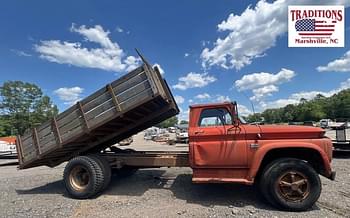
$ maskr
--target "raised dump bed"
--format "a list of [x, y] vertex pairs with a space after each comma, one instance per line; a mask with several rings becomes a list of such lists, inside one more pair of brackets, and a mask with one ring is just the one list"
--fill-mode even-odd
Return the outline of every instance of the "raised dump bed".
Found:
[[107, 85], [84, 99], [52, 119], [47, 121], [34, 129], [28, 130], [21, 136], [17, 136], [17, 146], [19, 163], [19, 167], [23, 169], [43, 165], [53, 167], [76, 156], [91, 152], [98, 152], [136, 133], [160, 122], [174, 115], [178, 114], [179, 110], [166, 82], [161, 76], [158, 68], [153, 68], [144, 60], [143, 65], [134, 70], [117, 80]]

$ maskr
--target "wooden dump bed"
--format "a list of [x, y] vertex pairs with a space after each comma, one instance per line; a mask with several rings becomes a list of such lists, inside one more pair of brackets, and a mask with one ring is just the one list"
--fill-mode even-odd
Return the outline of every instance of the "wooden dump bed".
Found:
[[134, 134], [177, 114], [179, 110], [173, 97], [166, 83], [162, 78], [157, 68], [152, 68], [145, 60], [143, 65], [97, 91], [76, 104], [52, 119], [31, 130], [27, 130], [23, 136], [17, 136], [17, 146], [19, 165], [21, 169], [44, 165], [53, 167], [78, 155], [90, 152], [98, 152]]

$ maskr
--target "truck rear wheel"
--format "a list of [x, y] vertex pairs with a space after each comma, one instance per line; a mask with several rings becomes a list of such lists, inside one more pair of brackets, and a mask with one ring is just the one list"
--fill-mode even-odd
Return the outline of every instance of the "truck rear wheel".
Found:
[[273, 162], [266, 170], [264, 175], [265, 185], [260, 188], [265, 188], [263, 192], [267, 199], [274, 205], [276, 205], [283, 209], [293, 211], [303, 211], [308, 209], [313, 206], [318, 199], [321, 193], [321, 181], [316, 171], [306, 162], [298, 159], [290, 158], [282, 158]]
[[73, 158], [69, 161], [65, 168], [63, 178], [64, 176], [64, 181], [66, 189], [68, 192], [68, 194], [74, 198], [80, 199], [84, 199], [93, 197], [97, 195], [103, 186], [104, 182], [103, 170], [97, 161], [90, 157], [86, 156], [81, 156]]
[[102, 170], [103, 176], [104, 179], [103, 184], [100, 191], [102, 191], [101, 192], [107, 188], [111, 180], [111, 174], [112, 174], [110, 165], [107, 159], [104, 157], [98, 154], [92, 154], [87, 156], [95, 160], [100, 166]]

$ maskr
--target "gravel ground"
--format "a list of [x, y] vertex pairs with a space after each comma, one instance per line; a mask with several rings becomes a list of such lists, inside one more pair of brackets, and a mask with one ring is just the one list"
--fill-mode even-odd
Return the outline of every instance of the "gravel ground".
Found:
[[[258, 194], [253, 187], [234, 184], [191, 184], [191, 168], [165, 168], [140, 170], [132, 176], [125, 178], [114, 178], [106, 191], [100, 196], [95, 199], [87, 200], [75, 200], [68, 197], [62, 181], [62, 176], [65, 163], [52, 169], [45, 167], [41, 167], [18, 171], [16, 166], [6, 166], [0, 167], [0, 217], [234, 217], [350, 217], [350, 171], [349, 167], [350, 155], [336, 157], [333, 162], [333, 167], [337, 172], [336, 181], [331, 181], [322, 177], [323, 189], [322, 194], [319, 200], [310, 211], [297, 213], [278, 211], [259, 199]], [[187, 150], [187, 146], [183, 145], [170, 146], [158, 143], [151, 146], [150, 150]], [[127, 147], [146, 150], [145, 144], [140, 143], [142, 136], [138, 135], [134, 139], [134, 143]], [[0, 163], [8, 162], [12, 160], [0, 160]]]

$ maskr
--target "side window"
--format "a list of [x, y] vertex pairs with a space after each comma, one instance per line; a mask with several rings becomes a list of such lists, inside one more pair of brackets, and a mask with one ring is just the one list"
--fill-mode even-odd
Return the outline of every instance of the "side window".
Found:
[[198, 125], [202, 127], [213, 126], [218, 126], [227, 125], [232, 123], [232, 118], [230, 113], [224, 108], [218, 108], [216, 109], [205, 109], [202, 111], [200, 116]]

